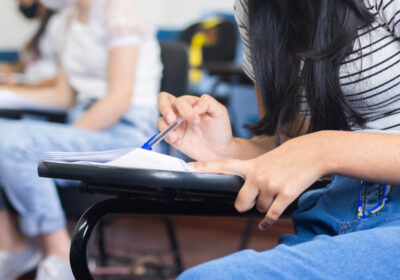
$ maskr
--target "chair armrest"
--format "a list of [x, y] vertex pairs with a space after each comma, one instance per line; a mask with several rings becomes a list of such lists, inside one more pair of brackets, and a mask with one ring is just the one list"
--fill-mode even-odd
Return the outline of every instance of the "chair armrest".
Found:
[[39, 118], [44, 119], [51, 122], [64, 123], [66, 122], [66, 118], [67, 114], [64, 112], [55, 112], [57, 111], [52, 112], [40, 111], [24, 109], [0, 109], [0, 118], [17, 119], [21, 119], [27, 116], [32, 116], [36, 118]]
[[[231, 204], [223, 203], [216, 200], [198, 201], [182, 201], [166, 202], [154, 200], [142, 199], [128, 199], [120, 197], [121, 198], [112, 199], [100, 202], [88, 209], [80, 218], [75, 228], [71, 245], [70, 256], [70, 261], [72, 270], [76, 279], [89, 280], [94, 280], [88, 267], [88, 261], [87, 250], [89, 241], [92, 233], [98, 224], [104, 217], [114, 214], [154, 215], [167, 216], [179, 215], [200, 216], [223, 216], [254, 217], [259, 217], [260, 215], [257, 211], [253, 210], [245, 213], [238, 213]], [[182, 271], [175, 271], [175, 275]]]

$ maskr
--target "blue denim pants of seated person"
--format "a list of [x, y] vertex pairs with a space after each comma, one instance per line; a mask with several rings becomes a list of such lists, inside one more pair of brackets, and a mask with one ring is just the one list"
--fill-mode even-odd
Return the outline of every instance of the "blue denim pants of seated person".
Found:
[[[66, 222], [58, 196], [54, 179], [38, 178], [37, 171], [38, 163], [43, 157], [43, 153], [49, 151], [75, 152], [108, 150], [141, 146], [145, 141], [157, 131], [156, 124], [158, 113], [156, 109], [149, 109], [132, 107], [120, 122], [103, 131], [92, 131], [75, 128], [67, 124], [57, 124], [34, 120], [21, 120], [15, 121], [0, 119], [0, 184], [3, 188], [8, 199], [20, 215], [20, 225], [24, 234], [31, 236], [54, 232], [65, 227]], [[78, 106], [69, 113], [69, 123], [73, 122], [85, 113], [88, 108], [84, 106]]]
[[309, 191], [302, 196], [299, 201], [299, 207], [293, 218], [296, 231], [295, 235], [284, 235], [280, 238], [279, 245], [267, 251], [259, 252], [252, 250], [244, 250], [228, 256], [193, 267], [179, 276], [178, 280], [232, 279], [246, 279], [250, 280], [267, 279], [310, 279], [398, 279], [400, 271], [400, 186], [393, 186], [384, 207], [376, 213], [367, 215], [363, 218], [358, 217], [357, 200], [361, 197], [363, 211], [374, 208], [381, 200], [383, 196], [384, 185], [374, 184], [363, 184], [360, 192], [360, 180], [339, 176], [335, 176], [331, 184], [323, 189]]

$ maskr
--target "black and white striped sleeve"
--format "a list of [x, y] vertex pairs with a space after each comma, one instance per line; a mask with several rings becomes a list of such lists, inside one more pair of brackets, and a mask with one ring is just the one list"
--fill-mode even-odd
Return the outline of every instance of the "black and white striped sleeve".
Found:
[[397, 37], [400, 38], [400, 0], [376, 0], [376, 8], [379, 14], [383, 21], [387, 26], [390, 31]]
[[249, 78], [255, 82], [255, 76], [253, 68], [251, 55], [250, 44], [249, 18], [247, 0], [235, 0], [235, 7], [234, 5], [235, 13], [235, 17], [238, 27], [240, 35], [243, 48], [243, 69]]

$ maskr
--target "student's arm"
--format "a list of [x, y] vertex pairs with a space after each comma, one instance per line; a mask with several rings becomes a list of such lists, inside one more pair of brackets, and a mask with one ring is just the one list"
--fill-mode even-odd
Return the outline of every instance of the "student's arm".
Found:
[[17, 62], [12, 64], [8, 63], [0, 63], [0, 72], [3, 76], [3, 78], [0, 84], [7, 85], [12, 85], [14, 84], [13, 77], [12, 78], [13, 73], [19, 73], [23, 72], [23, 67], [21, 62], [19, 61]]
[[260, 224], [260, 229], [265, 229], [275, 222], [287, 207], [316, 180], [327, 174], [337, 174], [375, 182], [400, 184], [400, 135], [388, 135], [357, 132], [331, 131], [322, 131], [302, 136], [289, 140], [277, 148], [254, 159], [245, 161], [239, 160], [231, 160], [197, 163], [192, 164], [197, 171], [217, 173], [236, 174], [245, 178], [245, 183], [236, 200], [235, 206], [239, 212], [246, 211], [256, 205], [259, 211], [267, 215]]
[[[249, 159], [254, 158], [271, 150], [276, 148], [277, 140], [276, 136], [257, 136], [249, 140], [241, 138], [235, 138], [235, 142], [237, 142], [236, 154], [231, 158], [242, 159]], [[307, 130], [308, 126], [308, 119], [304, 116], [298, 115], [294, 123], [284, 128], [281, 132], [281, 141], [284, 142], [292, 138], [305, 134]], [[257, 98], [259, 117], [262, 118], [267, 113], [265, 108], [262, 104], [261, 92], [256, 84], [254, 85]]]
[[[251, 140], [233, 137], [229, 117], [225, 106], [221, 104], [209, 95], [204, 95], [201, 97], [189, 96], [185, 96], [177, 98], [168, 93], [161, 93], [158, 98], [159, 108], [162, 115], [158, 122], [158, 126], [161, 131], [169, 125], [176, 121], [176, 117], [181, 117], [186, 121], [169, 134], [166, 138], [166, 141], [179, 150], [195, 160], [206, 161], [224, 159], [248, 159], [256, 157], [273, 149], [276, 147], [276, 136], [269, 136], [255, 137]], [[305, 132], [306, 128], [300, 129], [300, 124], [303, 120], [303, 117], [298, 117], [295, 124], [290, 127], [285, 128], [282, 132], [283, 141]], [[266, 113], [263, 106], [259, 105], [260, 118]], [[260, 94], [257, 86], [255, 86], [258, 100], [260, 104]]]
[[139, 47], [135, 45], [119, 47], [110, 50], [108, 65], [108, 82], [109, 86], [107, 95], [92, 106], [82, 118], [76, 121], [73, 125], [80, 128], [92, 130], [103, 130], [119, 121], [126, 111], [130, 108], [133, 92], [134, 80], [136, 68], [138, 52]]
[[55, 86], [39, 88], [26, 88], [18, 86], [0, 86], [0, 89], [13, 91], [13, 92], [22, 96], [27, 99], [43, 105], [67, 109], [74, 105], [76, 96], [74, 90], [70, 86], [67, 79], [66, 75], [63, 69], [61, 69]]

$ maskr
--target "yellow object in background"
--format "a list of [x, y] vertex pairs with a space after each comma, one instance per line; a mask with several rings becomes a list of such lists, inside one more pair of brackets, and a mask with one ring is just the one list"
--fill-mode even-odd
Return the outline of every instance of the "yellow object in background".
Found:
[[218, 36], [216, 27], [222, 22], [221, 18], [217, 17], [213, 17], [203, 21], [200, 25], [200, 30], [193, 35], [191, 42], [189, 52], [189, 62], [190, 66], [189, 79], [192, 84], [198, 84], [201, 80], [203, 72], [201, 68], [204, 62], [203, 57], [203, 48], [215, 45], [217, 41]]

